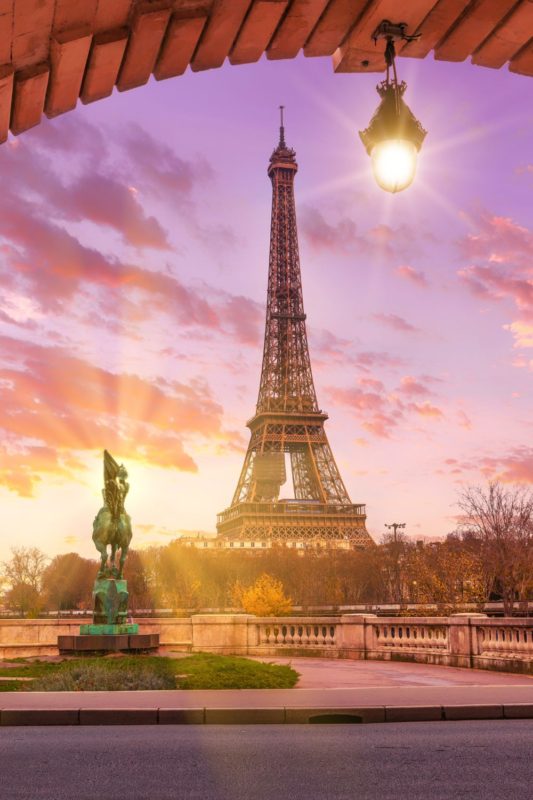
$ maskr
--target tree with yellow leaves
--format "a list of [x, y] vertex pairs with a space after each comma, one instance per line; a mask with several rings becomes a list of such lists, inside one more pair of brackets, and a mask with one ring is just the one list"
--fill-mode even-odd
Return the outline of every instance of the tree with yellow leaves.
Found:
[[293, 600], [285, 595], [282, 582], [267, 573], [262, 573], [251, 586], [244, 587], [238, 582], [232, 587], [232, 599], [247, 613], [259, 616], [283, 616], [291, 613]]

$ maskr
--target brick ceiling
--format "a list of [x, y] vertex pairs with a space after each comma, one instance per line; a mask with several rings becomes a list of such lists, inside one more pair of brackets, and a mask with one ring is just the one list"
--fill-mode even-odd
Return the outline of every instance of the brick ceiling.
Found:
[[462, 61], [471, 57], [473, 64], [497, 69], [507, 64], [511, 71], [533, 76], [533, 0], [325, 0], [0, 0], [0, 141], [5, 141], [9, 129], [16, 135], [40, 123], [43, 112], [50, 118], [75, 108], [79, 97], [84, 104], [109, 96], [115, 86], [120, 92], [145, 84], [153, 73], [157, 81], [181, 75], [189, 65], [193, 71], [219, 68], [227, 57], [232, 64], [253, 63], [265, 52], [268, 59], [294, 58], [302, 48], [306, 57], [331, 55], [337, 72], [374, 72], [384, 70], [383, 47], [375, 47], [370, 36], [383, 19], [407, 23], [409, 32], [422, 32], [420, 40], [397, 46], [401, 57], [425, 58], [432, 50], [437, 60]]

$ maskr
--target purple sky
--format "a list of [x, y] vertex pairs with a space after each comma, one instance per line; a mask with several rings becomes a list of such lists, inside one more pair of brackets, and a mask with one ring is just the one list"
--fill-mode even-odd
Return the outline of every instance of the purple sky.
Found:
[[92, 555], [91, 524], [100, 502], [102, 448], [107, 447], [130, 471], [129, 509], [134, 521], [134, 546], [164, 543], [184, 531], [215, 531], [216, 514], [231, 502], [249, 435], [244, 423], [254, 412], [259, 380], [267, 278], [271, 191], [265, 168], [277, 140], [278, 104], [286, 105], [286, 139], [297, 151], [296, 194], [305, 303], [314, 375], [320, 406], [329, 413], [328, 436], [352, 501], [367, 503], [369, 532], [379, 540], [385, 522], [404, 521], [411, 536], [441, 536], [453, 529], [458, 487], [490, 477], [533, 482], [533, 228], [533, 80], [464, 64], [400, 59], [398, 74], [410, 84], [405, 98], [428, 132], [415, 182], [404, 194], [388, 195], [375, 186], [357, 131], [366, 126], [379, 100], [374, 88], [380, 76], [334, 75], [329, 59], [301, 59], [193, 74], [119, 95], [48, 122], [0, 147], [0, 248], [0, 496], [2, 528], [1, 559], [13, 544], [36, 544], [51, 554], [73, 549]]

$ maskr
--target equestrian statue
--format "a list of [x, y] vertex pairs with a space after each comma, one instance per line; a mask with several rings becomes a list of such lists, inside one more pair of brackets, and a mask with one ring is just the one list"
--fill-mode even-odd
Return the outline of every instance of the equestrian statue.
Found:
[[[102, 491], [104, 504], [96, 516], [93, 523], [93, 541], [101, 556], [100, 567], [97, 578], [109, 578], [122, 579], [124, 566], [132, 536], [131, 519], [125, 509], [125, 498], [129, 491], [128, 474], [123, 464], [119, 465], [106, 449], [104, 451], [104, 487]], [[118, 566], [116, 562], [118, 551], [120, 551]], [[110, 554], [107, 553], [110, 546]]]

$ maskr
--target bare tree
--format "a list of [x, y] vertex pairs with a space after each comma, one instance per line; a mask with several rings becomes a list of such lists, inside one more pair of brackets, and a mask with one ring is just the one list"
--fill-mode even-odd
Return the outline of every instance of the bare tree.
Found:
[[467, 487], [461, 492], [458, 503], [463, 516], [459, 529], [473, 533], [480, 539], [483, 568], [487, 577], [487, 583], [500, 592], [503, 600], [505, 616], [512, 615], [516, 601], [527, 601], [533, 587], [533, 491], [521, 486], [506, 487], [497, 481], [491, 481], [487, 487], [473, 486]]
[[43, 603], [42, 592], [42, 581], [48, 559], [46, 555], [36, 547], [20, 547], [11, 548], [12, 558], [1, 564], [1, 571], [2, 579], [9, 587], [5, 597], [7, 606], [17, 611], [23, 615], [30, 614], [36, 614], [39, 610]]
[[408, 595], [406, 565], [408, 551], [414, 546], [403, 532], [398, 533], [395, 529], [393, 534], [383, 534], [381, 541], [381, 569], [386, 589], [386, 594], [391, 601], [402, 606]]

